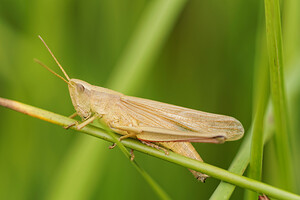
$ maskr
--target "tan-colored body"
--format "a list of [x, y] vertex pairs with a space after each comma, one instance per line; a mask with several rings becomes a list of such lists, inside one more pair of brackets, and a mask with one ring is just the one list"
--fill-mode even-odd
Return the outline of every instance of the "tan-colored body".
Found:
[[[185, 156], [202, 161], [200, 156], [190, 142], [221, 143], [227, 140], [236, 140], [243, 136], [243, 128], [239, 121], [231, 117], [203, 112], [181, 107], [141, 98], [127, 96], [121, 93], [101, 87], [95, 86], [81, 80], [75, 79], [70, 79], [69, 91], [71, 96], [72, 102], [78, 114], [83, 120], [87, 119], [96, 114], [104, 122], [116, 132], [123, 135], [129, 135], [143, 141], [152, 142]], [[197, 179], [205, 180], [206, 176], [201, 173], [191, 170]]]
[[[222, 143], [226, 141], [231, 141], [239, 139], [243, 136], [244, 132], [243, 126], [239, 121], [232, 117], [208, 113], [182, 107], [172, 105], [151, 100], [128, 96], [118, 92], [101, 87], [92, 85], [84, 81], [77, 79], [70, 79], [42, 38], [40, 38], [47, 48], [64, 74], [67, 80], [62, 77], [37, 60], [36, 61], [68, 84], [70, 95], [77, 115], [81, 117], [84, 122], [76, 126], [79, 130], [96, 119], [100, 119], [112, 129], [116, 132], [123, 135], [121, 138], [132, 137], [148, 143], [151, 142], [164, 147], [184, 156], [201, 161], [203, 161], [190, 142], [215, 143]], [[197, 179], [203, 182], [209, 176], [193, 170], [190, 170]]]

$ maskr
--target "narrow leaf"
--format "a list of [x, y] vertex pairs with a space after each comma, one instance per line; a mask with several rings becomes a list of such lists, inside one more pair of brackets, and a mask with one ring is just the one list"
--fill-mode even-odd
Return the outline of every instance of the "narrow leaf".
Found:
[[[202, 172], [216, 178], [236, 185], [251, 190], [268, 195], [270, 197], [281, 199], [298, 199], [300, 200], [300, 196], [286, 191], [261, 182], [245, 177], [238, 175], [217, 167], [189, 158], [180, 155], [175, 153], [171, 152], [167, 155], [163, 152], [151, 147], [144, 145], [136, 140], [132, 139], [122, 140], [123, 145], [128, 147], [148, 154], [165, 160], [171, 162], [181, 165], [187, 168]], [[64, 126], [74, 122], [75, 120], [47, 111], [31, 106], [18, 102], [2, 98], [0, 98], [0, 105], [46, 121], [56, 124]], [[88, 125], [79, 131], [98, 138], [101, 138], [114, 143], [115, 140], [110, 134], [105, 132], [105, 130], [95, 127], [91, 125]], [[71, 127], [75, 130], [76, 130], [76, 127]]]
[[293, 190], [295, 181], [293, 177], [292, 171], [292, 159], [291, 154], [289, 124], [285, 90], [283, 71], [284, 66], [283, 64], [282, 41], [281, 24], [280, 9], [280, 5], [278, 0], [265, 0], [265, 8], [266, 24], [267, 40], [269, 60], [270, 72], [270, 79], [271, 93], [273, 105], [275, 122], [275, 133], [276, 152], [278, 160], [279, 171], [281, 182], [281, 186], [289, 190]]

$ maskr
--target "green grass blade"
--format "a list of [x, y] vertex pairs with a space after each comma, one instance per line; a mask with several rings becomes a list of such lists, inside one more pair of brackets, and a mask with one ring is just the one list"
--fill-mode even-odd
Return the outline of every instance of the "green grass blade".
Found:
[[[260, 86], [258, 93], [257, 104], [256, 108], [254, 112], [255, 114], [253, 122], [251, 147], [250, 162], [248, 174], [249, 177], [254, 179], [257, 180], [261, 180], [262, 171], [263, 151], [264, 141], [263, 143], [264, 127], [264, 122], [266, 110], [268, 102], [269, 92], [269, 81], [268, 77], [269, 75], [267, 65], [260, 67], [261, 71], [260, 79], [261, 79], [258, 83]], [[256, 193], [250, 192], [252, 193], [249, 193], [248, 199], [256, 199], [258, 198]]]
[[[126, 139], [121, 141], [125, 146], [148, 154], [165, 160], [171, 162], [178, 164], [187, 168], [197, 170], [195, 171], [200, 171], [218, 179], [234, 184], [238, 186], [262, 193], [274, 198], [283, 199], [298, 199], [300, 200], [300, 196], [272, 186], [252, 179], [235, 174], [223, 169], [186, 157], [180, 155], [175, 153], [171, 152], [167, 155], [163, 152], [153, 148], [145, 145], [133, 139]], [[67, 125], [74, 122], [75, 120], [41, 109], [18, 102], [6, 99], [0, 98], [0, 105], [46, 121], [63, 126]], [[91, 125], [87, 125], [80, 131], [95, 137], [103, 139], [112, 142], [116, 140], [108, 133], [104, 130]], [[76, 130], [76, 127], [71, 127], [71, 128]]]
[[[263, 149], [264, 143], [263, 139], [264, 135], [264, 123], [265, 115], [269, 98], [269, 72], [268, 63], [266, 57], [266, 47], [265, 42], [266, 42], [262, 25], [262, 17], [260, 17], [259, 22], [257, 34], [256, 51], [255, 61], [254, 86], [254, 95], [253, 111], [254, 115], [253, 122], [251, 147], [250, 160], [248, 171], [248, 177], [252, 178], [256, 180], [261, 180], [262, 173], [263, 153]], [[251, 191], [247, 190], [245, 194], [246, 199], [258, 199], [258, 194]]]
[[268, 51], [270, 67], [270, 77], [271, 93], [273, 105], [274, 112], [276, 135], [275, 133], [276, 152], [278, 160], [278, 164], [281, 176], [280, 178], [282, 187], [287, 188], [285, 189], [293, 190], [294, 186], [294, 180], [292, 172], [292, 163], [290, 143], [290, 136], [288, 114], [286, 102], [285, 89], [283, 71], [282, 36], [281, 29], [280, 6], [278, 0], [265, 0], [265, 7], [266, 25], [267, 39]]
[[[251, 136], [251, 129], [246, 134], [243, 142], [229, 168], [228, 171], [238, 174], [242, 175], [246, 169], [250, 161]], [[300, 72], [300, 59], [295, 66], [298, 67], [290, 67], [291, 69], [287, 75], [287, 92], [288, 96], [292, 99], [299, 93], [300, 84], [300, 80], [298, 76]], [[226, 182], [222, 181], [216, 189], [212, 195], [210, 199], [213, 200], [226, 199], [230, 199], [231, 196], [236, 186]], [[269, 100], [268, 110], [265, 118], [264, 139], [264, 144], [270, 139], [273, 134], [274, 130], [274, 122], [267, 119], [274, 119], [273, 115], [272, 106]]]

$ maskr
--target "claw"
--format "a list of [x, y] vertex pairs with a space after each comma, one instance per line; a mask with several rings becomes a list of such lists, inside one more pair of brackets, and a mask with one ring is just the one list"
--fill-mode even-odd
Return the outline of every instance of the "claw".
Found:
[[110, 146], [109, 145], [109, 149], [112, 149], [118, 144], [114, 143]]
[[63, 126], [64, 129], [68, 129], [76, 125], [77, 126], [78, 126], [78, 122], [76, 122], [78, 121], [74, 122], [66, 126]]
[[206, 180], [209, 176], [205, 174], [203, 174], [199, 176], [198, 175], [197, 180], [198, 180], [204, 183], [205, 183]]
[[134, 152], [133, 148], [132, 150], [131, 148], [130, 153], [131, 157], [130, 160], [133, 161], [135, 157]]

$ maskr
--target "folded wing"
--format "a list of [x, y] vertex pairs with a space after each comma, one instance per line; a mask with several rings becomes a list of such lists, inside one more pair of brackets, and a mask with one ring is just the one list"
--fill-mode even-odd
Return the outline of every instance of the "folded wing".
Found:
[[[203, 136], [207, 136], [211, 135], [210, 138], [219, 136], [222, 137], [226, 136], [225, 140], [230, 141], [240, 139], [243, 135], [244, 131], [243, 127], [239, 121], [232, 117], [221, 115], [208, 113], [191, 109], [150, 100], [146, 99], [128, 96], [123, 96], [121, 99], [121, 107], [135, 119], [139, 122], [139, 126], [144, 127], [152, 127], [151, 131], [156, 129], [154, 128], [162, 128], [172, 130], [177, 130], [180, 136], [180, 132], [194, 132], [199, 133], [199, 137]], [[192, 133], [193, 137], [189, 139], [193, 139], [196, 143], [197, 141]], [[186, 133], [181, 136], [185, 138]], [[158, 132], [154, 131], [155, 133], [148, 133], [150, 134], [154, 134]], [[187, 141], [193, 141], [189, 140], [184, 140]]]

